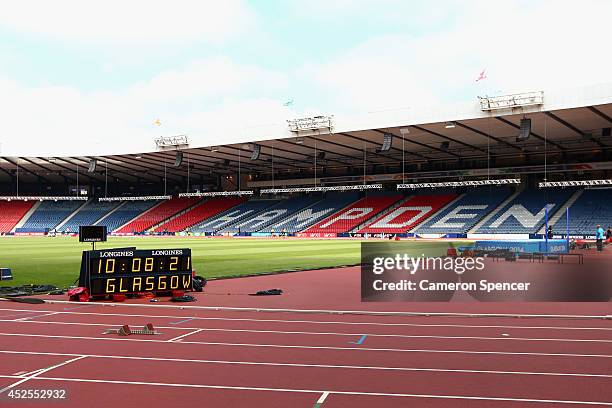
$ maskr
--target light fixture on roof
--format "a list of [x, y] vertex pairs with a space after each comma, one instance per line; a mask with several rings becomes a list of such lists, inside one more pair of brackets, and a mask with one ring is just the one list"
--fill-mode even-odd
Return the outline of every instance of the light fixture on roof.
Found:
[[238, 191], [227, 191], [205, 192], [183, 193], [179, 193], [179, 197], [204, 197], [227, 196], [249, 196], [254, 194], [254, 192], [250, 190], [242, 190]]
[[455, 128], [456, 127], [456, 123], [453, 121], [448, 121], [450, 122], [446, 122], [444, 127], [447, 129]]
[[542, 182], [538, 183], [540, 188], [555, 187], [564, 187], [587, 186], [612, 186], [612, 179], [602, 179], [598, 180], [590, 180], [568, 181], [562, 181]]
[[140, 154], [138, 154], [136, 155], [135, 156], [136, 159], [141, 159], [142, 157], [142, 155]]
[[295, 143], [300, 145], [304, 143], [304, 138], [302, 137], [296, 137], [295, 139]]
[[89, 197], [85, 196], [0, 196], [0, 201], [7, 201], [18, 200], [27, 201], [31, 200], [46, 201], [56, 201], [60, 200], [65, 201], [87, 201]]
[[211, 152], [217, 152], [219, 151], [219, 147], [217, 146], [211, 146], [210, 149]]
[[272, 194], [285, 193], [308, 192], [315, 192], [338, 191], [367, 190], [376, 189], [382, 189], [382, 184], [361, 184], [359, 185], [351, 185], [320, 187], [322, 186], [313, 187], [283, 188], [264, 189], [260, 191], [260, 194]]
[[516, 178], [514, 179], [504, 179], [482, 180], [474, 180], [446, 182], [432, 182], [418, 183], [398, 184], [396, 189], [407, 189], [430, 188], [436, 188], [459, 187], [472, 186], [495, 185], [500, 185], [519, 184], [521, 183], [520, 179]]
[[163, 195], [161, 196], [134, 196], [112, 197], [104, 197], [98, 199], [102, 202], [125, 201], [136, 201], [159, 200], [168, 200], [172, 198], [170, 195]]

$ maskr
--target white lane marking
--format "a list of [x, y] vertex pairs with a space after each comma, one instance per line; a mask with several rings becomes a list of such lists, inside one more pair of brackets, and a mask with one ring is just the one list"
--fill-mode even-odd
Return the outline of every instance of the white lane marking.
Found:
[[[567, 373], [549, 372], [504, 371], [496, 370], [449, 369], [439, 368], [388, 367], [376, 366], [339, 365], [323, 364], [287, 363], [263, 362], [219, 360], [185, 359], [179, 358], [147, 357], [109, 355], [81, 354], [42, 352], [8, 351], [0, 351], [0, 353], [11, 354], [41, 355], [64, 356], [84, 356], [89, 358], [150, 361], [189, 363], [240, 365], [271, 366], [286, 367], [317, 368], [342, 369], [350, 369], [382, 371], [431, 372], [467, 373], [484, 374], [532, 375], [539, 376], [584, 377], [605, 378], [612, 378], [612, 374]], [[24, 372], [19, 372], [23, 375]]]
[[[612, 327], [578, 327], [556, 326], [524, 326], [502, 325], [472, 325], [450, 324], [431, 324], [409, 323], [392, 323], [370, 322], [332, 321], [303, 320], [285, 319], [264, 319], [242, 318], [204, 317], [194, 317], [193, 320], [235, 321], [265, 322], [284, 323], [300, 323], [323, 324], [354, 325], [388, 326], [423, 327], [445, 327], [468, 328], [504, 328], [527, 329], [576, 330], [597, 330], [612, 331]], [[76, 312], [65, 311], [58, 311], [57, 314], [76, 315], [111, 316], [128, 317], [163, 318], [175, 319], [179, 318], [183, 318], [186, 316], [166, 315], [129, 314], [115, 313]], [[32, 311], [25, 309], [18, 309], [21, 311]], [[1, 310], [19, 310], [17, 309], [0, 309]]]
[[316, 402], [316, 404], [323, 404], [330, 393], [328, 392], [323, 392], [319, 398]]
[[[199, 306], [183, 305], [179, 309], [231, 312], [258, 312], [281, 313], [312, 314], [347, 314], [373, 316], [427, 317], [467, 317], [474, 318], [483, 317], [506, 318], [548, 318], [571, 319], [605, 319], [612, 318], [612, 315], [572, 315], [550, 314], [531, 314], [509, 313], [475, 313], [453, 312], [422, 312], [388, 311], [347, 310], [311, 309], [267, 308], [241, 307], [213, 306]], [[139, 303], [126, 303], [119, 305], [123, 307], [158, 308], [175, 308], [178, 306], [159, 304], [155, 305]], [[74, 304], [69, 301], [46, 300], [46, 303], [53, 304]], [[103, 305], [114, 306], [116, 304], [101, 304]]]
[[[31, 375], [26, 375], [24, 378], [1, 389], [0, 390], [0, 395], [6, 391], [37, 377], [39, 375], [54, 369], [68, 364], [81, 359], [86, 358], [86, 356], [79, 356], [74, 358], [73, 358], [46, 368], [38, 370], [33, 371]], [[14, 377], [15, 378], [20, 378], [24, 376]]]
[[[291, 345], [267, 344], [239, 343], [215, 342], [181, 341], [182, 342], [171, 342], [177, 344], [189, 344], [210, 345], [240, 347], [284, 348], [293, 349], [334, 350], [345, 350], [357, 352], [370, 351], [393, 352], [449, 353], [470, 354], [505, 355], [557, 356], [565, 357], [612, 358], [612, 355], [596, 354], [556, 353], [528, 352], [479, 351], [465, 350], [446, 350], [424, 349], [407, 349], [385, 348], [347, 347], [317, 346]], [[167, 340], [121, 338], [107, 337], [74, 336], [60, 335], [27, 334], [19, 333], [0, 333], [0, 336], [33, 337], [87, 340], [126, 341], [162, 343], [169, 344]]]
[[12, 374], [15, 376], [19, 376], [22, 375], [26, 373], [26, 371], [20, 371]]
[[184, 338], [203, 331], [206, 329], [201, 328], [200, 329], [194, 330], [190, 332], [184, 334], [173, 338], [166, 341], [171, 342], [180, 341]]
[[[320, 394], [327, 392], [340, 395], [346, 395], [369, 396], [419, 398], [442, 399], [475, 400], [496, 401], [519, 402], [547, 403], [558, 404], [595, 405], [612, 406], [612, 402], [587, 401], [567, 400], [541, 399], [517, 398], [485, 396], [440, 395], [432, 394], [385, 393], [379, 392], [339, 391], [329, 391], [305, 389], [271, 388], [257, 387], [214, 385], [194, 384], [129, 381], [74, 378], [50, 377], [35, 377], [36, 380], [95, 383], [129, 385], [138, 385], [189, 388], [213, 389], [252, 391], [259, 391]], [[0, 378], [21, 378], [14, 376], [0, 375]]]
[[18, 319], [11, 320], [11, 321], [18, 322], [28, 321], [35, 318], [53, 315], [60, 313], [61, 312], [50, 312], [48, 313], [40, 314], [32, 316], [29, 316]]
[[[518, 337], [507, 338], [508, 334], [503, 333], [504, 338], [496, 337], [474, 336], [449, 336], [427, 335], [378, 334], [366, 333], [317, 332], [299, 331], [262, 330], [244, 329], [206, 328], [196, 327], [157, 326], [156, 326], [157, 328], [175, 330], [192, 330], [199, 331], [204, 330], [222, 332], [236, 332], [259, 333], [284, 334], [315, 335], [326, 335], [352, 337], [365, 335], [373, 337], [412, 338], [452, 339], [485, 340], [498, 340], [531, 341], [581, 342], [612, 343], [612, 340], [602, 339], [577, 339], [555, 338], [540, 338]], [[29, 323], [86, 326], [103, 326], [107, 328], [108, 324], [94, 323], [56, 322], [50, 321], [22, 320], [18, 323]], [[18, 321], [8, 320], [9, 323]], [[0, 319], [0, 322], [5, 321]]]

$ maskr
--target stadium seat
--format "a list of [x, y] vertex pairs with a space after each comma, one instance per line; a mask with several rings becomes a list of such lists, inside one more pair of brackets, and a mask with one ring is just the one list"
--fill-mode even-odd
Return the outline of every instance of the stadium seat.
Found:
[[304, 230], [324, 218], [340, 210], [358, 199], [358, 194], [354, 192], [328, 192], [314, 204], [297, 211], [290, 215], [259, 231], [271, 232], [272, 230], [279, 232], [284, 230], [289, 233], [293, 233]]
[[215, 198], [207, 200], [196, 206], [188, 210], [184, 213], [173, 218], [162, 224], [155, 229], [155, 232], [161, 232], [165, 231], [170, 232], [178, 232], [186, 230], [190, 227], [244, 202], [244, 198], [237, 198], [231, 197], [229, 198]]
[[379, 194], [371, 193], [368, 196], [357, 201], [350, 206], [332, 215], [320, 222], [305, 230], [306, 233], [340, 233], [347, 232], [351, 230], [375, 216], [385, 209], [401, 199], [402, 195], [397, 193], [393, 194], [383, 193]]
[[101, 202], [96, 199], [92, 199], [83, 207], [79, 209], [77, 213], [57, 230], [61, 232], [78, 232], [79, 226], [88, 225], [92, 225], [101, 218], [119, 205], [119, 202]]
[[[238, 223], [235, 223], [220, 232], [237, 232], [239, 228], [241, 232], [249, 233], [256, 232], [271, 232], [272, 228], [270, 226], [292, 214], [319, 201], [319, 199], [314, 197], [306, 197], [302, 198], [298, 198], [283, 200], [253, 216]], [[282, 230], [274, 230], [279, 232]]]
[[205, 233], [216, 233], [224, 229], [273, 206], [277, 204], [279, 200], [250, 200], [221, 213], [214, 217], [208, 219], [192, 228], [190, 229], [194, 232]]
[[357, 232], [374, 234], [385, 233], [403, 233], [407, 232], [455, 198], [456, 194], [445, 194], [441, 195], [418, 195], [411, 198], [396, 208], [385, 212], [368, 225]]
[[82, 201], [43, 201], [19, 230], [25, 232], [41, 232], [53, 229], [77, 209], [85, 203]]
[[0, 201], [0, 233], [7, 233], [11, 231], [32, 207], [36, 203], [33, 201], [15, 201]]
[[462, 234], [466, 233], [471, 229], [482, 219], [502, 203], [506, 199], [510, 196], [511, 190], [504, 186], [495, 186], [491, 187], [482, 187], [470, 189], [466, 194], [447, 208], [437, 213], [417, 227], [415, 233], [426, 234], [440, 234], [457, 233]]
[[112, 232], [116, 229], [137, 217], [154, 206], [160, 203], [160, 200], [148, 200], [144, 201], [128, 201], [121, 204], [112, 213], [96, 222], [94, 225], [106, 225], [108, 233]]
[[145, 231], [158, 224], [198, 203], [200, 199], [196, 198], [171, 198], [173, 199], [163, 201], [159, 204], [144, 213], [117, 230], [116, 233], [140, 233]]
[[495, 214], [482, 226], [478, 229], [477, 233], [498, 234], [522, 234], [537, 233], [545, 222], [545, 216], [546, 208], [548, 205], [549, 218], [568, 200], [575, 191], [575, 189], [563, 189], [559, 190], [549, 189], [529, 189], [522, 192], [502, 208], [495, 210]]
[[[606, 230], [608, 226], [612, 226], [612, 213], [611, 209], [612, 197], [612, 190], [608, 189], [598, 189], [596, 190], [584, 190], [578, 199], [569, 208], [569, 231], [571, 235], [594, 235], [596, 226], [600, 225]], [[565, 214], [553, 225], [553, 232], [561, 234], [565, 234], [567, 229]]]

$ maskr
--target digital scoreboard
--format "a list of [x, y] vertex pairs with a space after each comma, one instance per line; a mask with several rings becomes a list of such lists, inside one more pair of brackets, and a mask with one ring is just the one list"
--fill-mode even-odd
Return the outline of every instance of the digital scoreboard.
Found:
[[119, 248], [102, 250], [84, 251], [82, 257], [79, 285], [88, 288], [90, 295], [102, 295], [125, 294], [144, 292], [162, 292], [176, 290], [192, 290], [192, 274], [191, 249], [172, 249], [138, 250], [134, 248]]

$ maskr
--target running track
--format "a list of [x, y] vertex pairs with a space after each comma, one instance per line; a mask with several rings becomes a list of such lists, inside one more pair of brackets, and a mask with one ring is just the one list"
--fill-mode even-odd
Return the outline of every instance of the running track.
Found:
[[[0, 407], [60, 407], [84, 404], [89, 408], [120, 404], [124, 406], [166, 407], [170, 404], [187, 404], [208, 407], [306, 407], [310, 408], [373, 407], [495, 407], [612, 406], [612, 320], [600, 318], [482, 317], [482, 313], [610, 316], [610, 303], [359, 303], [359, 268], [345, 268], [211, 282], [196, 303], [181, 308], [166, 302], [106, 305], [56, 302], [36, 305], [0, 301]], [[11, 400], [7, 396], [11, 389], [67, 389], [67, 400], [26, 402]], [[153, 322], [162, 335], [122, 337], [102, 334], [105, 329], [123, 325], [140, 326]], [[286, 291], [282, 296], [252, 297], [245, 293], [279, 286]], [[433, 312], [426, 315], [372, 315], [390, 311]], [[436, 315], [436, 313], [463, 312], [465, 316]], [[240, 312], [227, 307], [246, 308]], [[271, 309], [258, 312], [248, 308]], [[338, 313], [349, 310], [364, 313]]]

